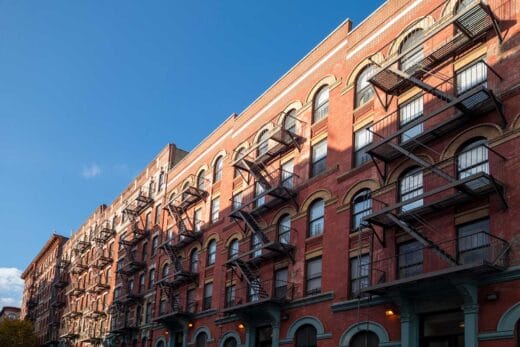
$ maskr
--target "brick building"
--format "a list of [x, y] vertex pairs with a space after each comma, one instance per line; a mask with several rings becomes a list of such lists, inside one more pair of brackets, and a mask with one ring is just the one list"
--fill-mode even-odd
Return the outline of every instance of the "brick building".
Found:
[[20, 319], [20, 309], [19, 307], [5, 306], [0, 310], [0, 321], [7, 319], [16, 320]]
[[[239, 115], [234, 114], [188, 154], [169, 144], [110, 206], [101, 205], [65, 245], [54, 264], [63, 264], [69, 274], [59, 292], [65, 299], [58, 340], [64, 345], [164, 346], [517, 346], [520, 327], [520, 242], [518, 221], [520, 190], [515, 184], [518, 156], [520, 120], [519, 4], [515, 0], [469, 1], [408, 1], [389, 0], [354, 29], [347, 20]], [[27, 308], [32, 302], [33, 267], [25, 271]]]

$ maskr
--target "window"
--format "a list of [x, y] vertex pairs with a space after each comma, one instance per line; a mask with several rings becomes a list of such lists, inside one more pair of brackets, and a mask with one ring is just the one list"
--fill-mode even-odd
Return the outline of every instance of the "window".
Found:
[[218, 221], [219, 220], [220, 204], [220, 199], [218, 196], [211, 201], [211, 222], [214, 223]]
[[201, 170], [197, 177], [197, 189], [204, 191], [206, 188], [206, 172], [205, 170]]
[[319, 174], [324, 172], [326, 169], [327, 146], [327, 140], [325, 139], [316, 144], [312, 148], [312, 157], [311, 178]]
[[147, 212], [145, 216], [145, 228], [146, 230], [150, 230], [151, 224], [150, 226], [151, 222], [151, 212]]
[[167, 263], [163, 265], [162, 272], [161, 271], [162, 278], [166, 278], [169, 274], [169, 267]]
[[372, 204], [371, 191], [368, 189], [364, 189], [356, 194], [352, 200], [352, 230], [356, 231], [365, 226], [363, 223], [363, 218], [368, 215], [372, 213]]
[[162, 172], [159, 174], [158, 183], [158, 190], [159, 192], [163, 190], [164, 189], [165, 181], [165, 174], [166, 173]]
[[420, 242], [416, 241], [404, 243], [398, 246], [398, 274], [399, 278], [403, 278], [412, 276], [417, 275], [422, 273], [423, 255], [423, 248]]
[[370, 155], [366, 151], [367, 146], [371, 144], [373, 139], [373, 134], [370, 128], [370, 124], [356, 131], [354, 134], [355, 149], [354, 162], [356, 167], [370, 160]]
[[370, 331], [362, 331], [355, 334], [350, 343], [350, 347], [378, 347], [379, 345], [379, 339], [376, 334]]
[[[246, 149], [243, 147], [236, 152], [235, 157], [235, 161], [242, 160], [245, 155]], [[241, 175], [240, 173], [240, 169], [236, 167], [235, 166], [234, 173], [234, 178], [235, 178]]]
[[315, 327], [309, 324], [305, 324], [298, 328], [295, 334], [295, 347], [317, 347], [317, 332]]
[[139, 280], [139, 291], [140, 293], [144, 291], [145, 285], [145, 275], [143, 272], [141, 275], [140, 273]]
[[152, 243], [151, 256], [154, 256], [156, 254], [159, 244], [159, 236], [154, 236], [152, 240]]
[[[144, 242], [143, 244], [142, 255], [142, 259], [144, 262], [147, 258], [147, 254], [148, 242]], [[134, 259], [136, 258], [134, 257], [133, 257]]]
[[202, 218], [202, 210], [203, 209], [199, 208], [194, 211], [194, 219], [193, 217], [195, 230], [196, 231], [198, 232], [202, 230], [201, 229], [203, 221]]
[[196, 311], [196, 292], [195, 288], [194, 288], [187, 290], [187, 311], [191, 313], [197, 312]]
[[225, 298], [225, 307], [230, 307], [235, 305], [236, 303], [236, 287], [235, 285], [231, 285], [226, 287]]
[[255, 206], [258, 207], [263, 206], [265, 203], [265, 194], [264, 196], [265, 189], [260, 182], [256, 182], [255, 185], [255, 197], [256, 201], [255, 202]]
[[264, 129], [260, 134], [257, 141], [258, 145], [257, 150], [257, 157], [260, 157], [268, 152], [269, 148], [269, 131], [268, 129]]
[[317, 199], [310, 205], [309, 212], [309, 223], [308, 236], [310, 237], [317, 236], [323, 234], [324, 228], [324, 199]]
[[212, 297], [213, 287], [213, 283], [207, 283], [204, 287], [204, 288], [203, 309], [206, 310], [210, 309], [212, 304]]
[[369, 80], [375, 71], [375, 65], [371, 64], [371, 65], [365, 67], [357, 77], [356, 86], [356, 92], [355, 107], [359, 107], [368, 102], [373, 97], [374, 93], [374, 89]]
[[423, 173], [421, 169], [417, 167], [412, 169], [408, 171], [400, 178], [399, 183], [399, 189], [400, 201], [403, 202], [409, 200], [414, 199], [414, 201], [409, 203], [402, 206], [401, 209], [404, 212], [423, 206], [423, 198], [417, 199], [415, 198], [423, 194]]
[[[401, 129], [406, 126], [410, 123], [423, 116], [423, 97], [421, 97], [414, 99], [403, 104], [399, 106], [399, 125]], [[423, 132], [423, 123], [421, 122], [402, 132], [400, 138], [400, 142], [405, 142], [419, 135]]]
[[461, 264], [466, 264], [474, 262], [492, 261], [489, 237], [489, 219], [484, 219], [465, 224], [457, 227], [458, 241], [458, 258]]
[[280, 299], [284, 299], [287, 297], [288, 291], [288, 270], [287, 268], [283, 268], [275, 271], [275, 290], [274, 292], [275, 298]]
[[130, 294], [134, 294], [134, 281], [135, 280], [132, 279], [128, 280], [127, 287], [129, 295]]
[[152, 317], [152, 313], [153, 303], [149, 302], [146, 304], [145, 313], [145, 323], [147, 323], [151, 322]]
[[485, 87], [487, 86], [487, 66], [483, 61], [479, 61], [467, 67], [465, 67], [461, 70], [456, 72], [456, 78], [457, 94], [459, 95], [477, 86], [481, 85]]
[[227, 337], [223, 344], [223, 347], [236, 347], [238, 346], [236, 338], [232, 337]]
[[216, 240], [211, 240], [208, 245], [207, 250], [207, 265], [214, 265], [216, 261], [217, 245], [217, 244]]
[[242, 191], [241, 191], [234, 194], [232, 199], [234, 200], [232, 202], [233, 210], [237, 210], [241, 208], [242, 206], [242, 198], [243, 194]]
[[286, 115], [283, 121], [283, 128], [288, 131], [292, 133], [296, 133], [297, 129], [296, 128], [296, 110], [292, 108]]
[[190, 255], [190, 272], [195, 273], [198, 271], [199, 252], [198, 249], [193, 249]]
[[312, 295], [317, 294], [321, 292], [322, 263], [321, 257], [308, 260], [306, 266], [306, 287], [305, 289], [306, 295]]
[[161, 296], [159, 304], [159, 311], [160, 315], [164, 315], [167, 311], [167, 301], [165, 297], [163, 296]]
[[190, 182], [185, 182], [183, 185], [181, 192], [182, 192], [182, 199], [183, 201], [187, 199], [189, 196], [188, 190], [190, 186]]
[[213, 183], [216, 183], [220, 181], [222, 177], [223, 161], [223, 156], [219, 156], [215, 161], [213, 171], [214, 169], [213, 176]]
[[365, 254], [357, 257], [350, 258], [350, 293], [352, 297], [353, 297], [359, 294], [360, 289], [368, 287], [369, 283], [369, 255]]
[[294, 171], [294, 164], [293, 159], [282, 164], [281, 169], [282, 186], [289, 189], [292, 189], [294, 185], [293, 183]]
[[400, 60], [400, 69], [409, 73], [413, 73], [422, 67], [420, 64], [424, 56], [423, 51], [422, 44], [418, 44], [423, 40], [423, 33], [422, 29], [418, 29], [409, 33], [405, 38], [402, 43], [400, 48], [399, 53], [404, 54]]
[[208, 336], [207, 335], [205, 332], [201, 332], [197, 335], [196, 340], [196, 347], [206, 347], [207, 345]]
[[324, 86], [317, 92], [314, 98], [313, 107], [313, 117], [312, 122], [315, 123], [327, 117], [329, 109], [329, 86]]
[[238, 256], [239, 250], [239, 240], [237, 239], [235, 239], [231, 241], [229, 245], [228, 254], [229, 259], [232, 259]]
[[158, 204], [156, 207], [155, 212], [155, 216], [154, 221], [155, 225], [160, 225], [161, 221], [161, 210], [162, 212], [161, 204]]
[[[462, 147], [457, 156], [457, 169], [458, 179], [463, 179], [479, 173], [483, 173], [490, 174], [487, 142], [485, 139], [477, 139], [468, 143]], [[481, 183], [476, 181], [466, 184], [472, 188], [477, 188]]]
[[291, 216], [287, 214], [285, 214], [279, 219], [278, 224], [277, 233], [278, 231], [278, 241], [283, 244], [288, 244], [290, 243], [291, 231]]
[[155, 283], [155, 269], [151, 269], [149, 272], [149, 280], [148, 289], [152, 289]]

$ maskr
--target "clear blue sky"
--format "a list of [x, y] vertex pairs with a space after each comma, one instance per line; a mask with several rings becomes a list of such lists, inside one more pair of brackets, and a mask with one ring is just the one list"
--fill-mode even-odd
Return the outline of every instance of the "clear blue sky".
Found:
[[351, 18], [355, 25], [381, 4], [382, 0], [348, 1], [248, 1], [230, 0], [200, 1], [0, 1], [0, 233], [0, 307], [6, 280], [2, 280], [2, 269], [14, 267], [22, 271], [40, 249], [53, 231], [66, 235], [79, 226], [97, 205], [110, 202], [166, 143], [172, 142], [185, 149], [191, 149], [233, 112], [240, 112], [346, 18]]

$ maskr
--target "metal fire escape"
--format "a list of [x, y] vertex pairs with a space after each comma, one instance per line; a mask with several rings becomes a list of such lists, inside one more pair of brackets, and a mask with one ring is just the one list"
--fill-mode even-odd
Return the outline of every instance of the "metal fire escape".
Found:
[[[496, 176], [505, 158], [486, 146], [489, 151], [489, 169], [462, 176], [458, 174], [457, 156], [437, 163], [430, 163], [417, 153], [417, 149], [434, 151], [428, 143], [480, 116], [494, 110], [505, 127], [505, 119], [501, 103], [488, 86], [487, 77], [470, 84], [466, 90], [455, 90], [452, 79], [438, 71], [450, 58], [466, 51], [486, 38], [491, 30], [501, 39], [498, 23], [489, 6], [481, 1], [474, 1], [448, 16], [439, 20], [425, 31], [424, 35], [404, 50], [390, 57], [377, 67], [369, 81], [380, 90], [391, 96], [399, 95], [414, 87], [424, 91], [411, 100], [423, 99], [424, 109], [412, 120], [400, 127], [400, 110], [391, 113], [366, 129], [373, 134], [373, 142], [365, 149], [375, 163], [382, 178], [386, 182], [388, 165], [397, 159], [405, 157], [414, 162], [435, 186], [407, 200], [395, 203], [388, 203], [377, 199], [385, 192], [374, 192], [372, 198], [379, 208], [365, 218], [366, 223], [384, 228], [396, 227], [404, 231], [426, 248], [434, 252], [452, 266], [460, 265], [460, 260], [444, 246], [429, 239], [423, 231], [433, 229], [423, 216], [473, 199], [497, 193], [504, 208], [507, 208], [503, 185]], [[427, 52], [423, 52], [423, 46], [441, 34], [446, 34], [449, 30], [453, 33], [451, 37]], [[502, 79], [485, 62], [481, 61], [497, 78]], [[428, 82], [437, 79], [442, 83], [433, 85]], [[384, 235], [381, 244], [385, 248]], [[388, 185], [380, 191], [388, 190]]]

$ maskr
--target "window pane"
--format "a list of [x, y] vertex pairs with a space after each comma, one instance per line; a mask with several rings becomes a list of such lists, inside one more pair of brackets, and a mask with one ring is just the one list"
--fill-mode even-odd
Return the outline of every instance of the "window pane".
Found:
[[321, 88], [315, 98], [314, 103], [313, 122], [316, 122], [327, 117], [328, 113], [329, 91], [329, 90], [328, 86]]
[[423, 30], [415, 30], [409, 34], [404, 40], [400, 48], [400, 52], [403, 53], [408, 52], [400, 59], [400, 68], [404, 71], [411, 73], [413, 73], [422, 67], [419, 64], [424, 56], [422, 47], [419, 43], [423, 38]]
[[[401, 201], [404, 201], [412, 199], [423, 194], [423, 177], [422, 170], [418, 169], [411, 171], [401, 178], [400, 183], [400, 189]], [[403, 211], [407, 211], [423, 206], [423, 199], [418, 199], [418, 200], [402, 206], [401, 209]]]
[[490, 260], [490, 252], [491, 252], [488, 233], [489, 231], [489, 219], [486, 219], [474, 222], [458, 227], [458, 246], [459, 258], [462, 263], [481, 262], [485, 260]]
[[282, 165], [281, 169], [282, 171], [281, 176], [282, 174], [282, 186], [290, 189], [293, 188], [293, 184], [294, 166], [293, 160], [290, 160]]
[[417, 241], [402, 244], [398, 246], [398, 251], [399, 257], [398, 261], [399, 265], [399, 278], [402, 278], [417, 275], [422, 273], [423, 253], [423, 246]]
[[288, 215], [284, 215], [279, 221], [278, 228], [278, 238], [279, 242], [286, 244], [290, 243], [291, 220], [291, 217]]
[[481, 172], [489, 174], [488, 149], [486, 146], [486, 141], [476, 141], [464, 147], [457, 157], [457, 165], [459, 180]]
[[478, 62], [462, 70], [457, 72], [456, 80], [457, 86], [457, 93], [461, 94], [469, 90], [478, 85], [487, 86], [487, 67], [484, 62]]
[[[423, 98], [421, 97], [406, 103], [399, 106], [400, 126], [401, 128], [423, 115]], [[401, 142], [405, 142], [419, 135], [423, 132], [423, 123], [419, 123], [401, 134]]]

